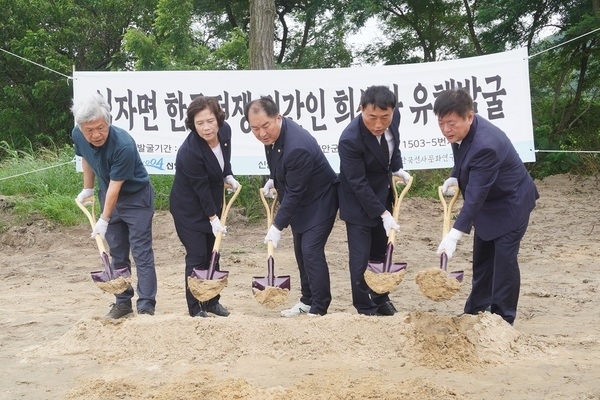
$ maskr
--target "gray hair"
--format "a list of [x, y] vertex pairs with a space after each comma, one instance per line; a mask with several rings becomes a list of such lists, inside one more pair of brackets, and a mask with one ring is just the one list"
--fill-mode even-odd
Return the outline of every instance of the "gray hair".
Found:
[[110, 110], [110, 106], [103, 96], [97, 92], [73, 104], [71, 108], [76, 125], [78, 125], [95, 120], [99, 118], [103, 118], [107, 124], [110, 124], [111, 119]]

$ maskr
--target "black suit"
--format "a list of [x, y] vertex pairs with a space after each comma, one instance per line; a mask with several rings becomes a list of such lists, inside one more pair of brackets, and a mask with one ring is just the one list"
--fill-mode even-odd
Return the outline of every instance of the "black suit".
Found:
[[459, 186], [464, 198], [464, 203], [453, 227], [460, 231], [469, 233], [473, 225], [475, 229], [473, 251], [473, 288], [465, 306], [465, 313], [475, 314], [490, 307], [491, 311], [500, 315], [508, 322], [512, 324], [515, 319], [520, 287], [520, 275], [517, 257], [521, 240], [527, 228], [530, 214], [539, 195], [534, 183], [509, 139], [504, 132], [482, 117], [475, 115], [470, 130], [459, 146], [454, 143], [452, 147], [455, 161], [452, 176], [457, 178]]
[[264, 146], [271, 176], [278, 193], [280, 204], [273, 222], [276, 228], [281, 230], [290, 225], [293, 233], [295, 254], [299, 269], [301, 282], [302, 302], [311, 306], [310, 313], [322, 315], [326, 314], [331, 298], [329, 272], [324, 250], [325, 245], [334, 223], [338, 207], [337, 192], [337, 176], [329, 164], [316, 140], [303, 128], [289, 118], [282, 118], [281, 134], [272, 146]]
[[346, 223], [353, 304], [359, 313], [371, 315], [375, 314], [379, 305], [389, 301], [388, 293], [378, 294], [372, 291], [365, 282], [364, 275], [369, 260], [384, 261], [387, 242], [387, 237], [380, 217], [386, 210], [391, 211], [393, 195], [391, 188], [391, 173], [402, 169], [402, 162], [399, 146], [399, 130], [400, 114], [396, 108], [389, 128], [395, 144], [390, 148], [391, 162], [386, 159], [377, 138], [365, 126], [360, 115], [354, 118], [341, 134], [338, 148], [340, 159], [340, 185], [339, 190], [340, 216]]
[[[215, 239], [209, 219], [210, 216], [216, 215], [220, 217], [223, 201], [224, 177], [232, 174], [230, 161], [231, 155], [231, 127], [225, 122], [218, 132], [219, 141], [224, 161], [224, 168], [222, 169], [214, 153], [205, 140], [201, 138], [195, 130], [189, 134], [178, 150], [176, 160], [176, 172], [170, 195], [170, 211], [173, 217], [177, 233], [186, 250], [185, 284], [188, 309], [191, 316], [196, 315], [201, 309], [197, 301], [188, 289], [187, 278], [194, 268], [204, 269], [208, 268], [211, 254]], [[218, 302], [220, 295], [208, 301], [208, 308]]]

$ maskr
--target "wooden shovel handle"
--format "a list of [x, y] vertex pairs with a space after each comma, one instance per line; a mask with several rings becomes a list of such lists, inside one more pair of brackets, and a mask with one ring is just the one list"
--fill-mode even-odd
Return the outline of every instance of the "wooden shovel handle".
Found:
[[[239, 183], [236, 189], [233, 193], [228, 202], [226, 195], [228, 189], [232, 189], [232, 186], [228, 184], [224, 184], [223, 203], [222, 212], [220, 217], [220, 221], [223, 226], [225, 226], [227, 217], [231, 207], [233, 203], [238, 196], [242, 187]], [[215, 237], [215, 241], [213, 247], [213, 251], [217, 251], [219, 250], [222, 238], [222, 232], [218, 231]]]
[[[400, 210], [400, 205], [403, 199], [410, 188], [413, 182], [413, 177], [411, 176], [405, 186], [401, 193], [399, 195], [397, 185], [401, 183], [403, 179], [395, 175], [392, 180], [393, 191], [394, 195], [394, 202], [392, 216], [397, 223], [398, 219]], [[395, 235], [396, 231], [392, 229], [388, 237], [388, 243], [393, 243], [395, 239]]]
[[445, 197], [443, 193], [443, 187], [439, 185], [438, 190], [438, 194], [443, 207], [443, 211], [444, 213], [443, 218], [442, 239], [450, 230], [450, 224], [452, 213], [452, 209], [458, 198], [460, 190], [457, 186], [450, 186], [455, 189], [455, 193], [452, 197], [449, 203], [447, 203]]
[[[259, 194], [263, 204], [265, 208], [267, 219], [267, 229], [269, 229], [273, 221], [275, 205], [276, 205], [278, 194], [276, 189], [272, 188], [270, 191], [273, 195], [273, 200], [270, 206], [267, 201], [262, 188], [259, 188]], [[268, 256], [273, 256], [274, 251], [274, 247], [272, 241], [268, 241], [267, 246], [268, 244]]]
[[[80, 209], [84, 212], [88, 219], [93, 230], [96, 223], [95, 215], [94, 217], [95, 209], [95, 200], [92, 196], [85, 200], [89, 200], [92, 205], [92, 213], [88, 210], [86, 206], [83, 205], [76, 197], [75, 202]], [[103, 240], [100, 234], [95, 234], [95, 238], [100, 255], [106, 252], [106, 248]]]

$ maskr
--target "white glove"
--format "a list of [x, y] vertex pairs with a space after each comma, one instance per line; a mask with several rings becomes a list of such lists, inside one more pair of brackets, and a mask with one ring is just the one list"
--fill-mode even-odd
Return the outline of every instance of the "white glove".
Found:
[[399, 170], [392, 173], [393, 176], [397, 176], [403, 179], [405, 185], [406, 184], [409, 182], [409, 181], [411, 177], [409, 173], [408, 173], [402, 169]]
[[447, 256], [448, 260], [452, 258], [454, 252], [455, 252], [458, 240], [463, 236], [463, 232], [457, 230], [452, 228], [449, 233], [445, 235], [440, 244], [437, 251], [437, 254], [440, 255], [444, 252]]
[[264, 243], [269, 243], [267, 242], [272, 241], [273, 245], [273, 247], [277, 248], [278, 243], [281, 237], [281, 231], [278, 229], [273, 225], [271, 225], [266, 236], [265, 235]]
[[238, 186], [239, 186], [239, 182], [231, 175], [229, 175], [224, 178], [224, 182], [225, 184], [229, 184], [232, 187], [227, 189], [229, 193], [232, 193], [236, 191]]
[[105, 239], [105, 236], [109, 222], [101, 216], [101, 217], [96, 223], [91, 234], [91, 238], [94, 238], [96, 234], [98, 234], [103, 238], [101, 239]]
[[447, 196], [454, 196], [456, 192], [454, 188], [450, 188], [453, 186], [458, 186], [458, 183], [457, 178], [451, 177], [450, 176], [443, 184], [442, 189], [442, 193]]
[[222, 232], [224, 236], [225, 235], [227, 234], [227, 228], [221, 224], [219, 217], [215, 217], [214, 219], [210, 221], [212, 228], [213, 235], [216, 237], [218, 232]]
[[94, 189], [92, 188], [85, 188], [78, 194], [77, 199], [78, 201], [83, 204], [89, 204], [89, 201], [88, 203], [84, 203], [84, 202], [86, 198], [94, 196]]
[[392, 229], [396, 230], [396, 232], [400, 232], [400, 227], [395, 220], [392, 215], [389, 211], [384, 212], [381, 216], [383, 222], [383, 226], [388, 237]]
[[264, 186], [262, 190], [263, 190], [263, 193], [266, 198], [274, 198], [274, 196], [271, 191], [274, 187], [274, 183], [273, 179], [269, 179]]

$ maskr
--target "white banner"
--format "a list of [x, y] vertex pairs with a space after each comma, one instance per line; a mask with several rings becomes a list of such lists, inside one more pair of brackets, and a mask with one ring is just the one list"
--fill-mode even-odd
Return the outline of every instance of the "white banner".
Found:
[[405, 170], [444, 168], [453, 166], [451, 147], [441, 133], [432, 110], [437, 93], [447, 88], [460, 87], [468, 89], [475, 102], [477, 112], [505, 131], [512, 141], [524, 162], [534, 162], [535, 158], [529, 87], [527, 49], [518, 49], [508, 52], [456, 60], [406, 65], [325, 69], [293, 70], [96, 72], [74, 72], [74, 100], [96, 91], [107, 98], [112, 107], [113, 124], [130, 132], [135, 139], [143, 161], [151, 174], [174, 174], [176, 151], [188, 133], [184, 126], [187, 104], [195, 97], [201, 95], [217, 97], [226, 113], [226, 118], [232, 129], [232, 167], [235, 175], [267, 175], [268, 171], [263, 146], [253, 135], [243, 115], [244, 104], [261, 96], [271, 96], [278, 104], [282, 115], [296, 120], [314, 136], [334, 169], [339, 172], [338, 139], [343, 129], [358, 113], [358, 105], [362, 91], [370, 85], [386, 85], [396, 93], [401, 114], [400, 144]]

